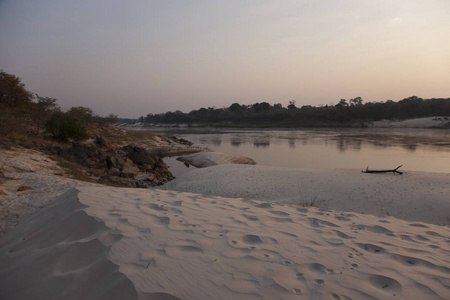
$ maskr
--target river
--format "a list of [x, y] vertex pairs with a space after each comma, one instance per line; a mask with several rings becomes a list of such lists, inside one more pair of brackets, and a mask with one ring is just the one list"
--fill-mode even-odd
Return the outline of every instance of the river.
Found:
[[[195, 146], [206, 147], [211, 150], [250, 157], [261, 165], [298, 168], [319, 168], [332, 169], [337, 168], [364, 169], [368, 166], [372, 169], [392, 169], [400, 165], [402, 171], [418, 171], [450, 173], [450, 129], [383, 129], [379, 128], [357, 129], [263, 129], [228, 129], [206, 128], [167, 128], [161, 127], [148, 129], [191, 141]], [[176, 177], [189, 170], [184, 165], [173, 158], [167, 158], [167, 162]]]

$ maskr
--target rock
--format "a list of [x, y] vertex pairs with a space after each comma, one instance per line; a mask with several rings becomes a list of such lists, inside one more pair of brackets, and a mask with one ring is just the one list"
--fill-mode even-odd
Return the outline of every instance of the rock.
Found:
[[127, 163], [124, 164], [122, 169], [121, 171], [121, 175], [119, 176], [126, 178], [132, 178], [138, 174], [139, 172], [139, 168], [133, 164], [127, 162]]
[[74, 142], [71, 147], [64, 149], [58, 146], [46, 148], [46, 152], [50, 154], [57, 155], [69, 161], [75, 162], [88, 172], [90, 179], [99, 182], [109, 182], [120, 186], [145, 188], [162, 184], [174, 178], [167, 166], [160, 156], [156, 153], [152, 153], [144, 148], [133, 145], [129, 145], [122, 147], [116, 145], [105, 141], [103, 138], [98, 137], [94, 140], [89, 142]]
[[148, 188], [148, 184], [142, 181], [139, 180], [135, 182], [135, 186], [138, 188]]
[[108, 174], [111, 176], [120, 176], [121, 174], [121, 172], [119, 168], [113, 167], [108, 170]]
[[17, 189], [17, 191], [21, 191], [32, 190], [33, 188], [29, 186], [25, 185], [21, 186]]
[[132, 187], [132, 188], [136, 187], [136, 186], [135, 182], [131, 179], [125, 178], [113, 177], [115, 178], [111, 178], [110, 180], [121, 186], [128, 187]]
[[149, 176], [149, 174], [144, 172], [139, 172], [138, 174], [134, 176], [134, 179], [140, 181], [148, 180]]
[[143, 165], [150, 166], [154, 166], [155, 164], [155, 160], [148, 151], [143, 148], [139, 147], [134, 147], [130, 145], [126, 145], [128, 146], [122, 147], [122, 149], [126, 154], [127, 157], [135, 164], [139, 166], [145, 166]]
[[106, 142], [103, 138], [99, 137], [96, 137], [95, 142], [95, 144], [99, 147], [103, 148], [107, 146]]

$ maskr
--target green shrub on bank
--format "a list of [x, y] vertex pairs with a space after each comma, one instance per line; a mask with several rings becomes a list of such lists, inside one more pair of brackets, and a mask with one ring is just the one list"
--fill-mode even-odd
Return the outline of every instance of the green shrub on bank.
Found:
[[83, 124], [81, 120], [72, 114], [60, 112], [56, 112], [51, 115], [49, 120], [45, 124], [46, 131], [52, 135], [55, 138], [62, 141], [66, 141], [71, 138], [78, 141], [87, 139], [88, 135], [86, 129]]

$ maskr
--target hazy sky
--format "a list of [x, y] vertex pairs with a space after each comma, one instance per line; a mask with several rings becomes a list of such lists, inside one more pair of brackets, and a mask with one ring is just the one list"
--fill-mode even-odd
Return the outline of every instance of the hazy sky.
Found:
[[337, 103], [341, 98], [349, 99], [360, 96], [366, 101], [398, 100], [414, 95], [425, 98], [450, 97], [450, 0], [259, 0], [204, 0], [200, 1], [176, 0], [140, 0], [126, 1], [104, 0], [39, 0], [0, 0], [0, 70], [20, 76], [29, 90], [42, 96], [57, 98], [61, 107], [67, 109], [73, 106], [88, 106], [101, 115], [115, 113], [122, 117], [138, 117], [145, 114], [179, 110], [186, 112], [203, 107], [228, 107], [233, 103], [250, 104], [263, 101], [285, 105], [291, 100], [297, 100], [297, 106]]

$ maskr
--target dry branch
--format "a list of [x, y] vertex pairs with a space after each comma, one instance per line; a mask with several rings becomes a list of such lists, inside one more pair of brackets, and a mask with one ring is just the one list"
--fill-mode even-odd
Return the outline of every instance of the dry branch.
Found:
[[369, 167], [367, 167], [365, 171], [361, 171], [364, 173], [384, 173], [393, 172], [394, 174], [396, 173], [401, 175], [404, 173], [400, 171], [398, 171], [398, 169], [403, 166], [401, 165], [396, 168], [391, 170], [369, 170]]

